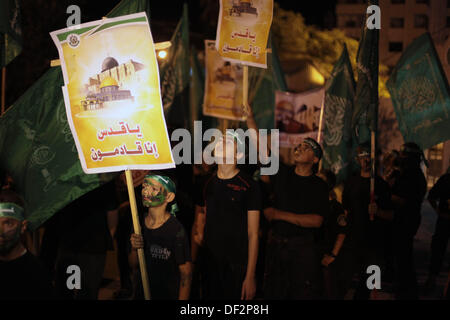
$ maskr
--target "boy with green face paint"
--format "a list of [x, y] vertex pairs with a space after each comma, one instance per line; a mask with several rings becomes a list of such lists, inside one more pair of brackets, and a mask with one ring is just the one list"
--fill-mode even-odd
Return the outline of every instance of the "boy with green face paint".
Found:
[[23, 245], [20, 240], [20, 236], [24, 233], [27, 227], [27, 222], [24, 215], [23, 203], [19, 196], [9, 190], [4, 190], [0, 192], [0, 294], [0, 300], [6, 299], [13, 300], [28, 299], [37, 300], [50, 298], [52, 294], [52, 289], [48, 275], [41, 264]]
[[150, 174], [145, 177], [142, 187], [142, 198], [143, 204], [148, 210], [141, 224], [142, 228], [142, 235], [132, 234], [131, 239], [132, 251], [130, 255], [130, 261], [136, 271], [138, 265], [137, 256], [137, 249], [144, 248], [150, 285], [151, 299], [176, 299], [185, 300], [189, 298], [191, 279], [191, 259], [187, 236], [182, 224], [174, 217], [178, 207], [174, 202], [176, 190], [175, 184], [172, 179], [164, 175]]

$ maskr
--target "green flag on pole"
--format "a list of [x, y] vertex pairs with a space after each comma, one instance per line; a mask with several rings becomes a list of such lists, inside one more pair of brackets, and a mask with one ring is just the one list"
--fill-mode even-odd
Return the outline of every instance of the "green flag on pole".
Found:
[[[366, 14], [363, 26], [357, 54], [357, 79], [355, 99], [352, 120], [352, 126], [355, 130], [357, 144], [370, 142], [370, 131], [377, 132], [378, 104], [378, 75], [379, 63], [378, 59], [379, 55], [379, 30], [375, 28], [369, 29], [366, 23], [370, 15]], [[378, 0], [368, 0], [368, 6], [374, 5], [378, 5]]]
[[201, 65], [197, 57], [197, 50], [193, 47], [191, 47], [190, 54], [190, 69], [191, 67], [190, 90], [189, 94], [190, 102], [191, 118], [192, 122], [196, 120], [202, 121], [202, 127], [204, 131], [210, 128], [216, 128], [218, 125], [218, 119], [214, 117], [203, 115], [202, 109], [204, 98], [205, 74], [204, 69]]
[[351, 121], [355, 91], [355, 82], [347, 48], [344, 43], [344, 47], [341, 55], [334, 67], [330, 77], [325, 84], [325, 96], [323, 122], [324, 124], [323, 147], [324, 151], [323, 163], [323, 167], [331, 170], [336, 174], [337, 184], [345, 180], [350, 172], [352, 136]]
[[446, 140], [450, 139], [450, 102], [449, 85], [429, 33], [425, 33], [416, 39], [407, 47], [394, 69], [387, 83], [387, 87], [390, 93], [400, 130], [405, 141], [413, 141], [424, 149], [428, 148]]
[[2, 0], [0, 4], [0, 68], [4, 67], [12, 61], [15, 57], [19, 55], [22, 50], [22, 36], [20, 22], [20, 13], [19, 0]]
[[186, 2], [183, 7], [182, 17], [176, 28], [171, 40], [171, 45], [168, 49], [168, 55], [160, 64], [160, 77], [163, 105], [167, 123], [171, 127], [183, 127], [187, 128], [190, 126], [189, 119], [189, 83], [190, 77], [189, 73], [190, 69], [189, 60], [189, 49], [188, 8]]
[[[50, 69], [10, 107], [0, 119], [0, 169], [11, 175], [18, 191], [24, 198], [25, 202], [26, 217], [30, 222], [30, 227], [33, 231], [59, 210], [89, 191], [114, 178], [115, 174], [107, 174], [101, 175], [93, 174], [87, 175], [82, 170], [68, 122], [61, 88], [64, 84], [61, 68], [55, 68]], [[108, 17], [137, 13], [129, 10], [147, 11], [148, 0], [124, 0], [116, 7]], [[120, 7], [124, 11], [117, 11]]]

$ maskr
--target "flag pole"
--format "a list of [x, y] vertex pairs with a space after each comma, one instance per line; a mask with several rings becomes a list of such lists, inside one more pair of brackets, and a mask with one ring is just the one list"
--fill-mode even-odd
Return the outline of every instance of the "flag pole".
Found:
[[[321, 134], [323, 123], [324, 106], [325, 94], [324, 92], [324, 97], [323, 97], [321, 109], [320, 114], [319, 123], [318, 136], [317, 141], [320, 145], [321, 138]], [[319, 161], [319, 165], [318, 172], [320, 172], [322, 168], [323, 159], [322, 161], [322, 159]]]
[[324, 106], [325, 94], [324, 92], [324, 97], [322, 103], [320, 114], [319, 123], [318, 136], [317, 141], [320, 145], [321, 138], [321, 134], [323, 123]]
[[243, 103], [243, 109], [245, 117], [246, 119], [249, 111], [248, 108], [248, 65], [243, 65], [243, 100], [242, 105]]
[[[375, 202], [375, 196], [374, 192], [375, 186], [375, 131], [371, 131], [371, 167], [370, 186], [370, 202], [373, 203]], [[370, 220], [372, 221], [374, 220], [374, 216], [372, 213], [370, 216]]]
[[0, 116], [1, 114], [2, 116], [5, 111], [5, 98], [6, 92], [5, 94], [6, 84], [6, 67], [3, 67], [2, 70], [2, 79], [1, 96], [1, 112]]
[[[125, 170], [126, 178], [131, 210], [134, 229], [135, 234], [141, 235], [141, 228], [139, 222], [135, 195], [132, 175], [130, 170]], [[137, 250], [137, 251], [142, 281], [144, 292], [145, 300], [151, 300], [150, 293], [148, 277], [143, 247]]]

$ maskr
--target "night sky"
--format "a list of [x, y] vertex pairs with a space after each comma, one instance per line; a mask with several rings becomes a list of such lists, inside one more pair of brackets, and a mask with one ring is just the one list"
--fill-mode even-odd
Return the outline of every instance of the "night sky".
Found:
[[[21, 10], [23, 41], [23, 52], [7, 66], [6, 97], [6, 106], [12, 105], [49, 67], [51, 59], [58, 59], [57, 50], [50, 37], [49, 32], [67, 27], [66, 22], [69, 16], [66, 12], [68, 5], [77, 4], [81, 10], [81, 23], [100, 19], [118, 4], [121, 0], [20, 0]], [[201, 49], [204, 39], [215, 39], [219, 6], [219, 1], [209, 0], [188, 0], [191, 38], [191, 44]], [[156, 42], [169, 40], [181, 15], [183, 3], [181, 0], [168, 0], [160, 1], [150, 0], [150, 23], [155, 43]], [[335, 0], [298, 1], [276, 0], [282, 8], [302, 13], [305, 18], [307, 24], [314, 24], [323, 28], [329, 28], [334, 26]]]

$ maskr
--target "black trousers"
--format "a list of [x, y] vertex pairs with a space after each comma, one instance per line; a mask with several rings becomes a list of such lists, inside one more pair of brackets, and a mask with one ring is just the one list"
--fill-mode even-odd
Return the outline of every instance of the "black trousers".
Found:
[[226, 299], [237, 300], [241, 299], [242, 286], [246, 273], [246, 264], [242, 263], [234, 263], [218, 259], [217, 256], [205, 248], [203, 252], [202, 271], [202, 298], [206, 300], [222, 300]]
[[326, 299], [331, 300], [343, 300], [346, 294], [351, 286], [353, 276], [355, 272], [355, 267], [354, 258], [351, 252], [346, 248], [342, 248], [339, 253], [336, 259], [327, 267], [322, 267], [323, 271], [324, 281], [324, 295]]
[[[106, 258], [106, 253], [97, 253], [71, 252], [60, 250], [58, 256], [56, 264], [56, 272], [55, 285], [57, 294], [57, 298], [72, 300], [97, 300], [100, 287], [104, 271]], [[79, 266], [81, 274], [81, 289], [68, 290], [67, 286], [67, 279], [72, 275], [67, 273], [67, 268], [71, 265]]]
[[396, 281], [396, 299], [401, 300], [418, 300], [418, 286], [414, 263], [413, 247], [414, 243], [414, 237], [420, 224], [420, 215], [418, 216], [412, 217], [405, 223], [394, 226], [393, 247], [394, 245], [394, 257]]
[[269, 237], [266, 255], [266, 269], [264, 280], [264, 295], [266, 299], [271, 299], [275, 300], [282, 299], [291, 299], [295, 300], [308, 299], [319, 299], [322, 287], [320, 257], [319, 251], [315, 243], [308, 238], [282, 238], [272, 235]]
[[436, 223], [435, 231], [433, 237], [432, 236], [431, 249], [430, 274], [436, 276], [440, 273], [450, 237], [450, 218], [445, 218], [439, 217]]

